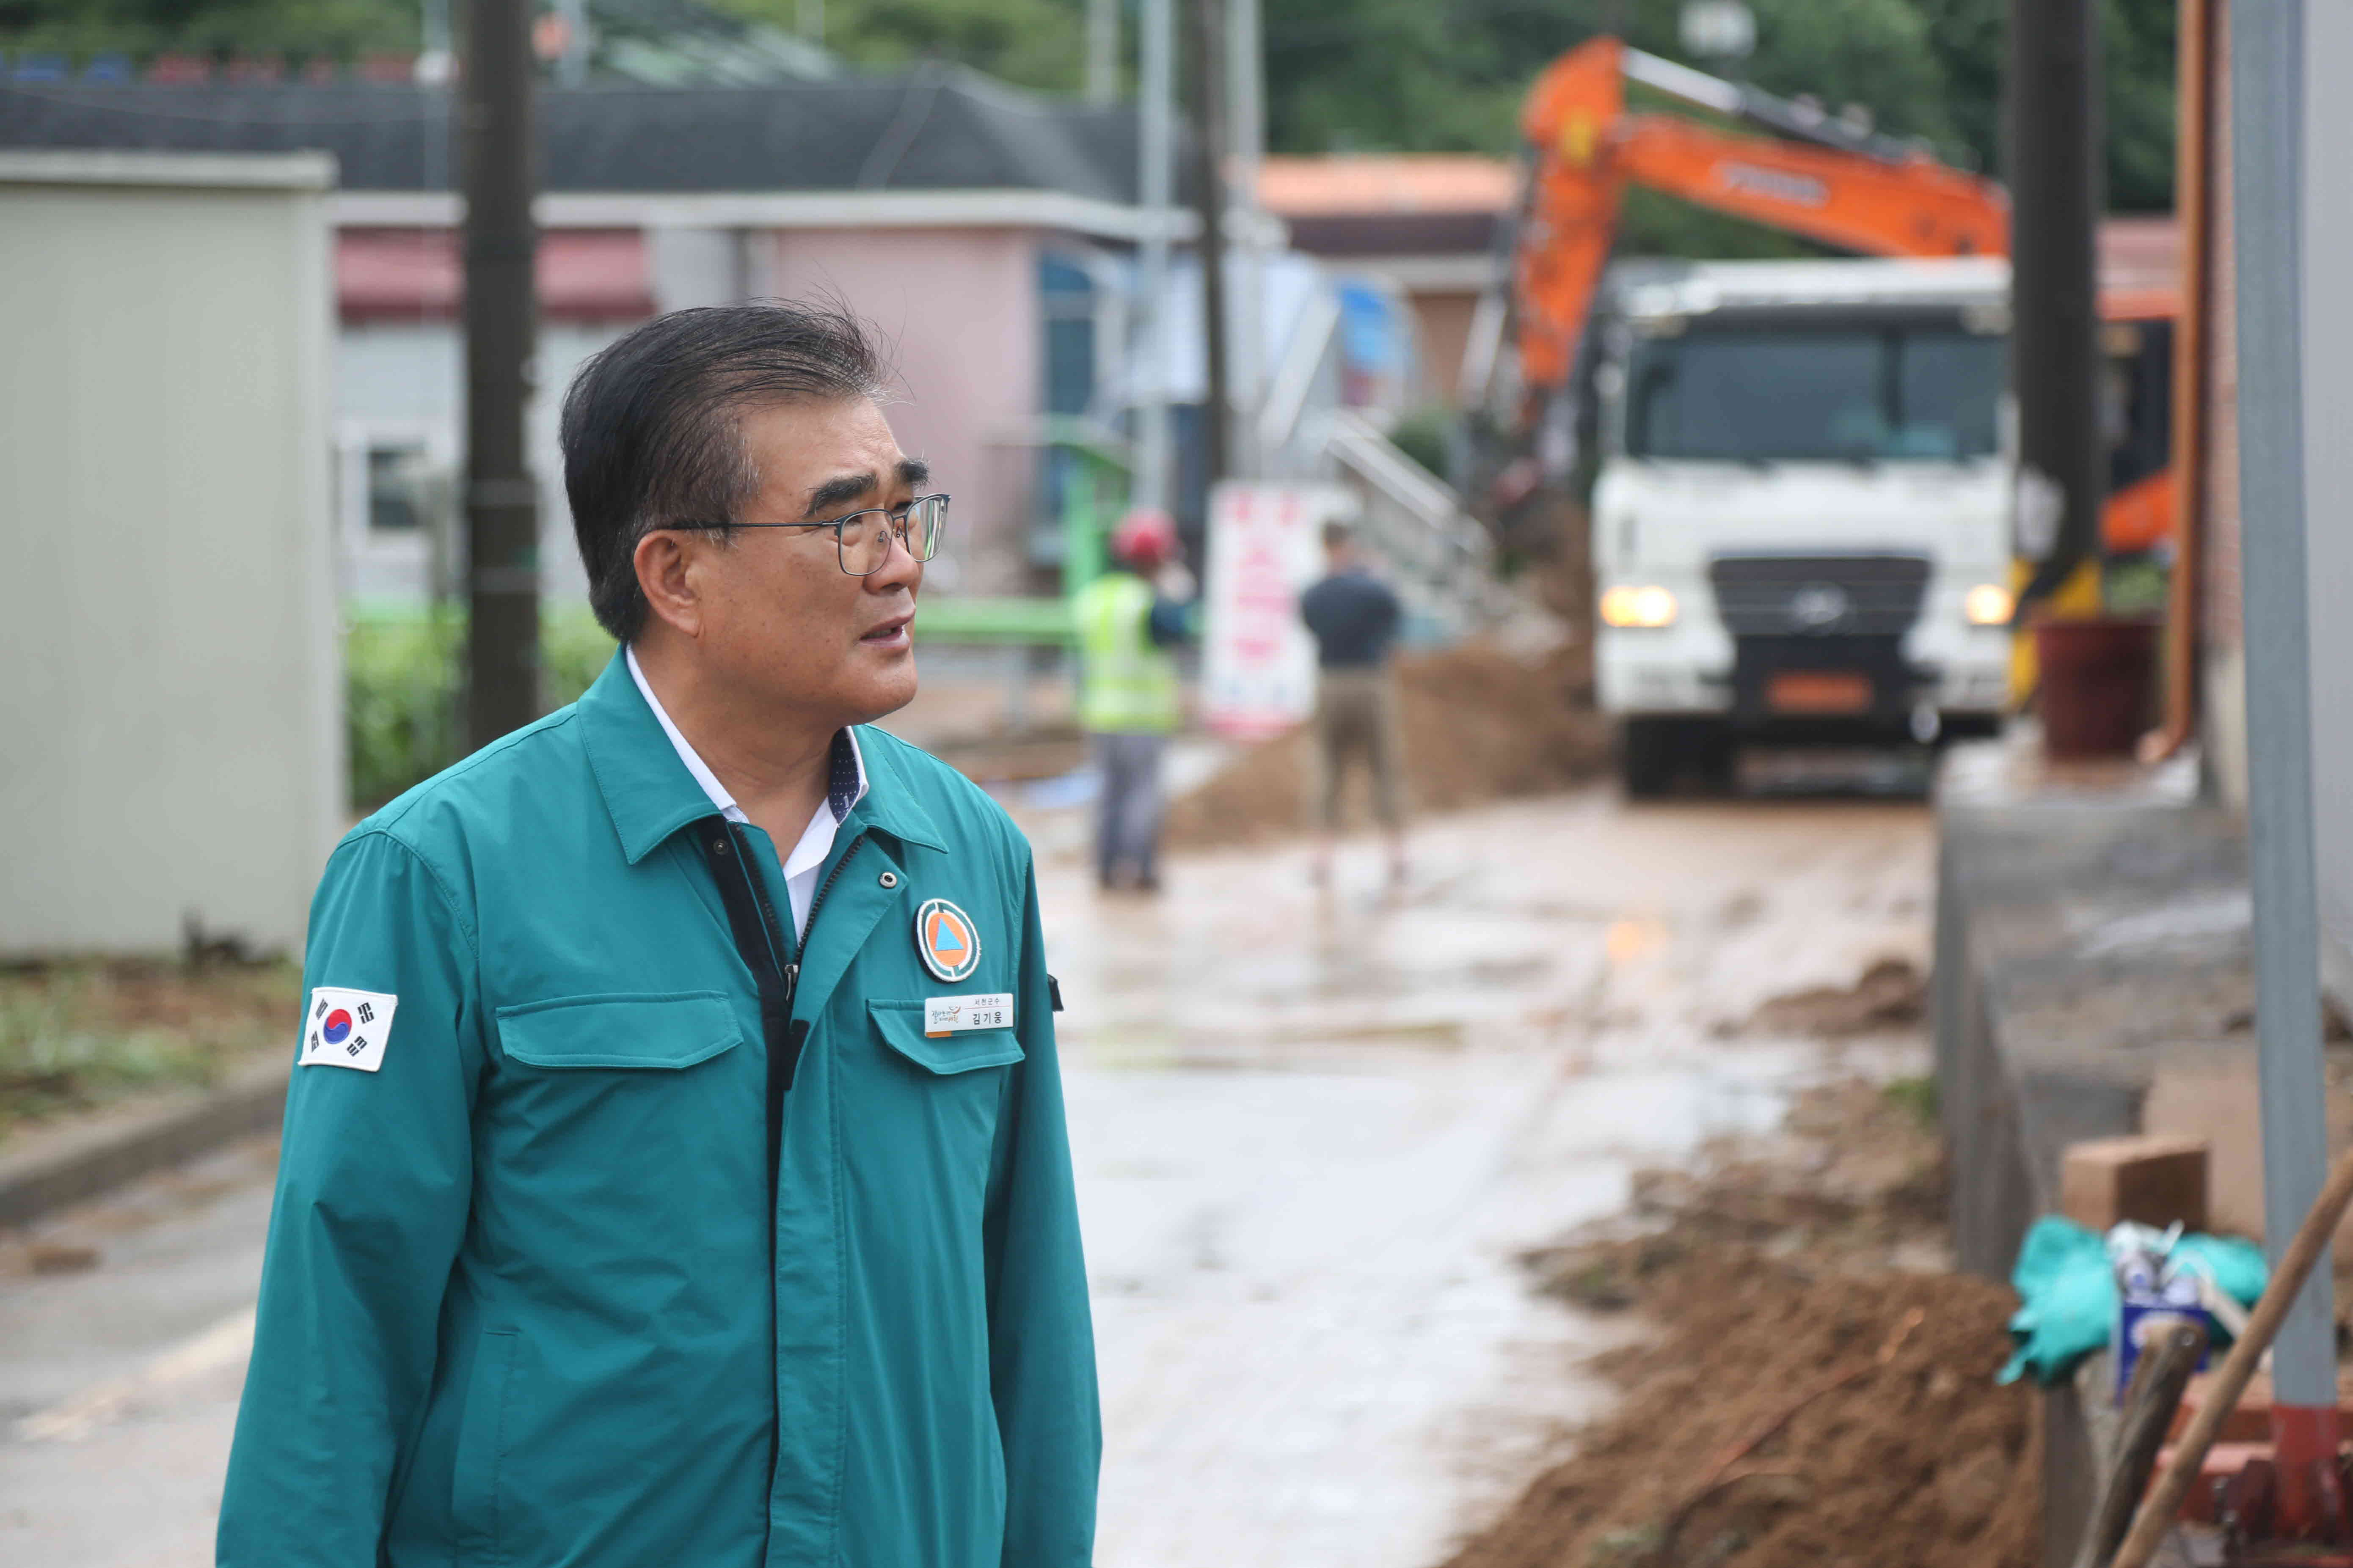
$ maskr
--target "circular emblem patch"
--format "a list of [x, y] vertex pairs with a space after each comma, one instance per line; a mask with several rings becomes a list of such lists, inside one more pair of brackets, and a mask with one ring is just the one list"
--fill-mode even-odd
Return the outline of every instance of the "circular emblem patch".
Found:
[[976, 929], [968, 916], [952, 901], [936, 899], [924, 901], [915, 917], [915, 941], [921, 959], [933, 974], [943, 982], [955, 983], [968, 977], [977, 966], [981, 952]]
[[329, 1044], [341, 1044], [351, 1032], [353, 1022], [349, 1013], [343, 1008], [336, 1008], [324, 1019], [323, 1035]]

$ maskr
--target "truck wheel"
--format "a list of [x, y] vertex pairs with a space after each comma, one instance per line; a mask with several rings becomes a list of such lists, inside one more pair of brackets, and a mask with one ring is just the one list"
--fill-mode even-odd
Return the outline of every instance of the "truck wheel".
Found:
[[1713, 795], [1733, 794], [1737, 781], [1737, 742], [1730, 723], [1704, 719], [1693, 721], [1685, 739], [1689, 757], [1699, 774], [1704, 790]]
[[1655, 799], [1666, 794], [1676, 773], [1678, 735], [1673, 720], [1649, 718], [1624, 720], [1619, 732], [1619, 762], [1623, 792], [1630, 799]]

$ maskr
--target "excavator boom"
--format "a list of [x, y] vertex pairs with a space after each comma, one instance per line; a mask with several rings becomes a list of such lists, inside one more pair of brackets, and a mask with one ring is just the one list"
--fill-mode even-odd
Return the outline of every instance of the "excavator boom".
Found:
[[[1559, 385], [1569, 374], [1612, 243], [1623, 189], [1629, 182], [1840, 247], [1883, 257], [1933, 257], [2008, 253], [2007, 198], [1999, 184], [1939, 163], [1924, 153], [1782, 100], [1646, 56], [1604, 36], [1571, 50], [1544, 72], [1529, 94], [1521, 127], [1535, 157], [1518, 258], [1518, 297], [1523, 376], [1533, 389]], [[1705, 107], [1810, 140], [1778, 140], [1739, 134], [1665, 114], [1629, 114], [1623, 104], [1629, 77]]]
[[[1531, 162], [1514, 262], [1514, 308], [1521, 376], [1531, 410], [1567, 382], [1612, 248], [1624, 190], [1632, 184], [1843, 249], [1881, 257], [2007, 256], [2010, 244], [2007, 193], [1995, 182], [1942, 164], [1919, 146], [1875, 134], [1861, 118], [1833, 117], [1808, 100], [1785, 100], [1629, 48], [1614, 37], [1598, 37], [1561, 56], [1531, 88], [1520, 121]], [[2168, 468], [2122, 488], [2107, 506], [2103, 536], [2114, 552], [2147, 550], [2171, 534], [2176, 495]], [[1754, 136], [1667, 112], [1628, 112], [1624, 95], [1629, 79], [1704, 110], [1773, 133]], [[2174, 303], [2146, 290], [2120, 290], [2103, 297], [2102, 316], [2121, 322], [2169, 318]]]

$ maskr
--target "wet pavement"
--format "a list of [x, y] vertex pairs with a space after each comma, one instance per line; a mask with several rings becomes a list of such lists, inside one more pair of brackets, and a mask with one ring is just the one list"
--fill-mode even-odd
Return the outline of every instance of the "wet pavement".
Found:
[[[1576, 1362], [1625, 1332], [1525, 1294], [1515, 1254], [1623, 1205], [1634, 1169], [1684, 1154], [1713, 1132], [1769, 1126], [1789, 1091], [1831, 1069], [1825, 1047], [1744, 1030], [1758, 1003], [1791, 990], [1847, 984], [1883, 955], [1926, 963], [1932, 862], [1925, 808], [1869, 801], [1672, 804], [1630, 809], [1597, 792], [1487, 809], [1422, 825], [1405, 886], [1386, 889], [1375, 846], [1345, 853], [1333, 890], [1313, 889], [1296, 847], [1178, 859], [1158, 900], [1098, 897], [1086, 879], [1077, 813], [1036, 816], [1050, 949], [1070, 1005], [1061, 1033], [1102, 1359], [1107, 1452], [1097, 1562], [1104, 1568], [1425, 1567], [1530, 1473], [1560, 1428], [1600, 1398]], [[0, 1562], [99, 1568], [206, 1563], [267, 1211], [268, 1145], [240, 1148], [54, 1222], [37, 1240], [100, 1248], [94, 1270], [33, 1277], [25, 1247], [0, 1256]], [[1916, 1044], [1849, 1049], [1863, 1071], [1923, 1070]]]
[[1063, 1029], [1104, 1376], [1107, 1448], [1098, 1562], [1109, 1568], [1304, 1564], [1423, 1568], [1530, 1475], [1560, 1427], [1599, 1398], [1575, 1362], [1623, 1332], [1525, 1293], [1515, 1254], [1624, 1204], [1634, 1168], [1684, 1154], [1712, 1133], [1771, 1126], [1788, 1090], [1825, 1070], [1821, 1048], [1804, 1042], [1726, 1037], [1768, 996], [1817, 984], [1848, 984], [1876, 956], [1924, 961], [1930, 868], [1922, 811], [1873, 804], [1626, 807], [1598, 793], [1482, 811], [1424, 826], [1404, 889], [1386, 889], [1372, 845], [1344, 859], [1335, 891], [1318, 894], [1299, 850], [1231, 853], [1178, 863], [1161, 900], [1099, 899], [1086, 889], [1072, 845], [1040, 830], [1050, 949], [1072, 1008]]

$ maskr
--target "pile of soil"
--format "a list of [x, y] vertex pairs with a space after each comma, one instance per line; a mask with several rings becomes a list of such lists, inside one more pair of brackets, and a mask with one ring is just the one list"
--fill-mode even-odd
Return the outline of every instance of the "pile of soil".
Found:
[[1536, 1479], [1503, 1519], [1465, 1543], [1447, 1568], [1805, 1568], [1851, 1562], [2000, 1568], [2040, 1560], [2030, 1393], [1991, 1381], [2008, 1353], [2009, 1290], [1919, 1261], [1936, 1247], [1941, 1190], [1935, 1141], [1904, 1097], [1856, 1083], [1809, 1097], [1775, 1148], [1723, 1157], [1700, 1176], [1652, 1176], [1639, 1185], [1632, 1232], [1581, 1238], [1530, 1258], [1543, 1287], [1591, 1309], [1638, 1308], [1660, 1329], [1656, 1337], [1601, 1361], [1624, 1394], [1610, 1416], [1577, 1434], [1572, 1457]]
[[1852, 987], [1820, 987], [1789, 993], [1769, 999], [1753, 1014], [1746, 1027], [1749, 1031], [1836, 1039], [1915, 1027], [1926, 1019], [1926, 979], [1914, 963], [1900, 958], [1884, 958], [1872, 964]]
[[[1567, 787], [1598, 774], [1608, 761], [1607, 729], [1592, 707], [1589, 664], [1580, 641], [1525, 657], [1479, 640], [1398, 658], [1398, 667], [1409, 809], [1439, 812]], [[1300, 830], [1308, 823], [1309, 795], [1318, 765], [1312, 730], [1303, 727], [1250, 749], [1170, 808], [1165, 837], [1172, 846], [1197, 848], [1246, 843]], [[1359, 770], [1344, 799], [1349, 822], [1368, 824], [1367, 785]]]

